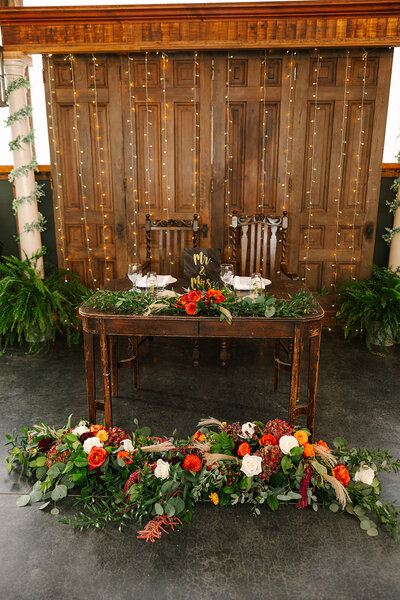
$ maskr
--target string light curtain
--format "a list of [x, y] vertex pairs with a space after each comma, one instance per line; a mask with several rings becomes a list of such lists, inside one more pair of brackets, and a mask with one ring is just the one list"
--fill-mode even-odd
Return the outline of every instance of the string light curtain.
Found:
[[282, 184], [284, 195], [283, 209], [288, 211], [290, 215], [290, 199], [291, 187], [290, 183], [291, 173], [291, 168], [293, 149], [293, 131], [294, 87], [295, 61], [294, 57], [297, 52], [287, 50], [287, 55], [290, 51], [289, 68], [289, 73], [287, 74], [288, 84], [288, 107], [286, 115], [286, 141], [284, 150], [285, 158], [285, 174], [284, 181]]
[[192, 202], [192, 206], [195, 213], [199, 212], [198, 201], [198, 145], [200, 137], [199, 110], [197, 96], [199, 72], [198, 53], [194, 50], [193, 59], [193, 88], [192, 86], [193, 97], [192, 101], [193, 105], [193, 116], [194, 120], [193, 129], [193, 146], [191, 150], [194, 154], [193, 163], [193, 181]]
[[224, 204], [225, 218], [224, 222], [227, 222], [227, 226], [228, 242], [227, 246], [228, 260], [230, 260], [232, 247], [231, 240], [231, 230], [230, 226], [232, 221], [232, 215], [230, 211], [231, 203], [231, 178], [232, 168], [231, 163], [232, 157], [230, 147], [230, 126], [232, 123], [230, 111], [230, 84], [231, 62], [233, 57], [229, 52], [227, 54], [226, 67], [225, 98], [225, 126], [224, 137], [225, 159], [225, 176], [224, 180], [225, 188], [225, 202]]
[[261, 100], [262, 104], [262, 144], [261, 167], [260, 190], [260, 198], [258, 206], [263, 214], [264, 209], [266, 180], [266, 155], [268, 134], [267, 129], [267, 117], [268, 111], [266, 108], [266, 95], [267, 51], [265, 48], [263, 57], [261, 59], [261, 72], [263, 75], [263, 85], [261, 86], [262, 96]]
[[134, 58], [128, 53], [128, 68], [126, 73], [128, 76], [129, 98], [129, 118], [127, 121], [129, 128], [129, 145], [130, 153], [129, 176], [130, 184], [133, 190], [133, 202], [130, 211], [130, 223], [133, 236], [133, 252], [134, 262], [137, 262], [138, 256], [139, 231], [138, 226], [139, 205], [138, 186], [138, 166], [136, 128], [136, 108], [134, 88], [134, 83], [131, 72], [132, 72]]

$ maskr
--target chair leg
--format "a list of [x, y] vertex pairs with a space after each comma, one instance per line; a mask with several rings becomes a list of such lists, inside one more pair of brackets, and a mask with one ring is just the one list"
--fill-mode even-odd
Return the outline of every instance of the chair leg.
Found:
[[192, 338], [192, 343], [193, 347], [192, 354], [192, 361], [193, 367], [198, 367], [199, 365], [199, 354], [200, 356], [199, 347], [199, 338]]
[[129, 339], [130, 345], [132, 350], [133, 364], [133, 384], [135, 389], [139, 389], [139, 376], [138, 353], [138, 337], [136, 336]]
[[225, 367], [229, 358], [228, 343], [226, 338], [221, 338], [220, 341], [220, 365], [221, 367]]
[[275, 340], [274, 359], [274, 370], [273, 387], [273, 391], [278, 391], [279, 389], [279, 373], [280, 369], [279, 367], [280, 345], [280, 340], [279, 338]]
[[117, 336], [109, 336], [110, 359], [111, 381], [111, 390], [113, 396], [118, 396], [118, 340]]

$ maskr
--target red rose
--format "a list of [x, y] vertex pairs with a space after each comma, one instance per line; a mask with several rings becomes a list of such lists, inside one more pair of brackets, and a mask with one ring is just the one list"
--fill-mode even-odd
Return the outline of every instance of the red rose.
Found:
[[205, 296], [205, 298], [211, 301], [211, 299], [214, 303], [219, 304], [225, 300], [225, 296], [223, 295], [221, 291], [210, 288], [207, 292]]
[[198, 456], [191, 454], [186, 456], [183, 462], [183, 467], [184, 469], [197, 472], [198, 471], [200, 471], [201, 467], [201, 460]]
[[87, 457], [90, 471], [103, 465], [109, 453], [102, 447], [94, 446]]
[[197, 304], [194, 302], [188, 302], [185, 306], [185, 310], [188, 315], [194, 315], [197, 311]]
[[191, 302], [195, 302], [195, 303], [202, 299], [202, 292], [199, 290], [190, 290], [188, 294], [188, 301]]
[[266, 445], [274, 445], [274, 446], [278, 445], [278, 443], [275, 437], [271, 434], [265, 434], [265, 432], [259, 440], [259, 443], [261, 446]]
[[347, 469], [344, 465], [340, 464], [338, 464], [332, 471], [334, 477], [344, 486], [348, 486], [350, 481], [350, 477], [349, 473]]
[[251, 450], [250, 446], [248, 442], [243, 442], [238, 448], [238, 452], [237, 450], [238, 455], [243, 457], [248, 454], [251, 454]]

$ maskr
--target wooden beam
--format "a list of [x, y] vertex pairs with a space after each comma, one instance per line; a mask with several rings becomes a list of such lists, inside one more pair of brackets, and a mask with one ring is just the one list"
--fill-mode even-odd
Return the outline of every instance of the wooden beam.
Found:
[[207, 4], [152, 5], [91, 7], [33, 8], [0, 8], [0, 23], [2, 27], [2, 37], [5, 50], [46, 53], [85, 52], [99, 51], [106, 52], [121, 52], [151, 50], [179, 50], [190, 49], [219, 50], [241, 48], [253, 49], [266, 47], [283, 48], [374, 46], [386, 46], [400, 45], [400, 3], [396, 0], [312, 0], [304, 1]]
[[383, 163], [382, 166], [382, 177], [395, 178], [400, 176], [400, 163]]

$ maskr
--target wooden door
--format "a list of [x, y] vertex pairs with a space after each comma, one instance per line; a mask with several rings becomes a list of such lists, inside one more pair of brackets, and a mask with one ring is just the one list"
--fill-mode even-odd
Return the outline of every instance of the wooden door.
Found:
[[[280, 214], [285, 208], [289, 213], [288, 249], [290, 269], [298, 273], [312, 290], [319, 292], [323, 286], [330, 292], [344, 279], [367, 276], [372, 261], [379, 194], [379, 186], [392, 56], [391, 50], [369, 51], [364, 77], [363, 51], [356, 49], [348, 52], [344, 50], [286, 52], [232, 52], [215, 54], [214, 106], [213, 221], [216, 225], [216, 245], [224, 243], [225, 257], [229, 259], [230, 247], [228, 224], [233, 210], [249, 214], [259, 213]], [[342, 136], [343, 109], [346, 105], [344, 132]], [[316, 98], [316, 68], [318, 62], [318, 85]], [[310, 206], [310, 184], [312, 180], [312, 201]], [[225, 109], [229, 102], [229, 118]], [[227, 138], [228, 151], [223, 149]]]

